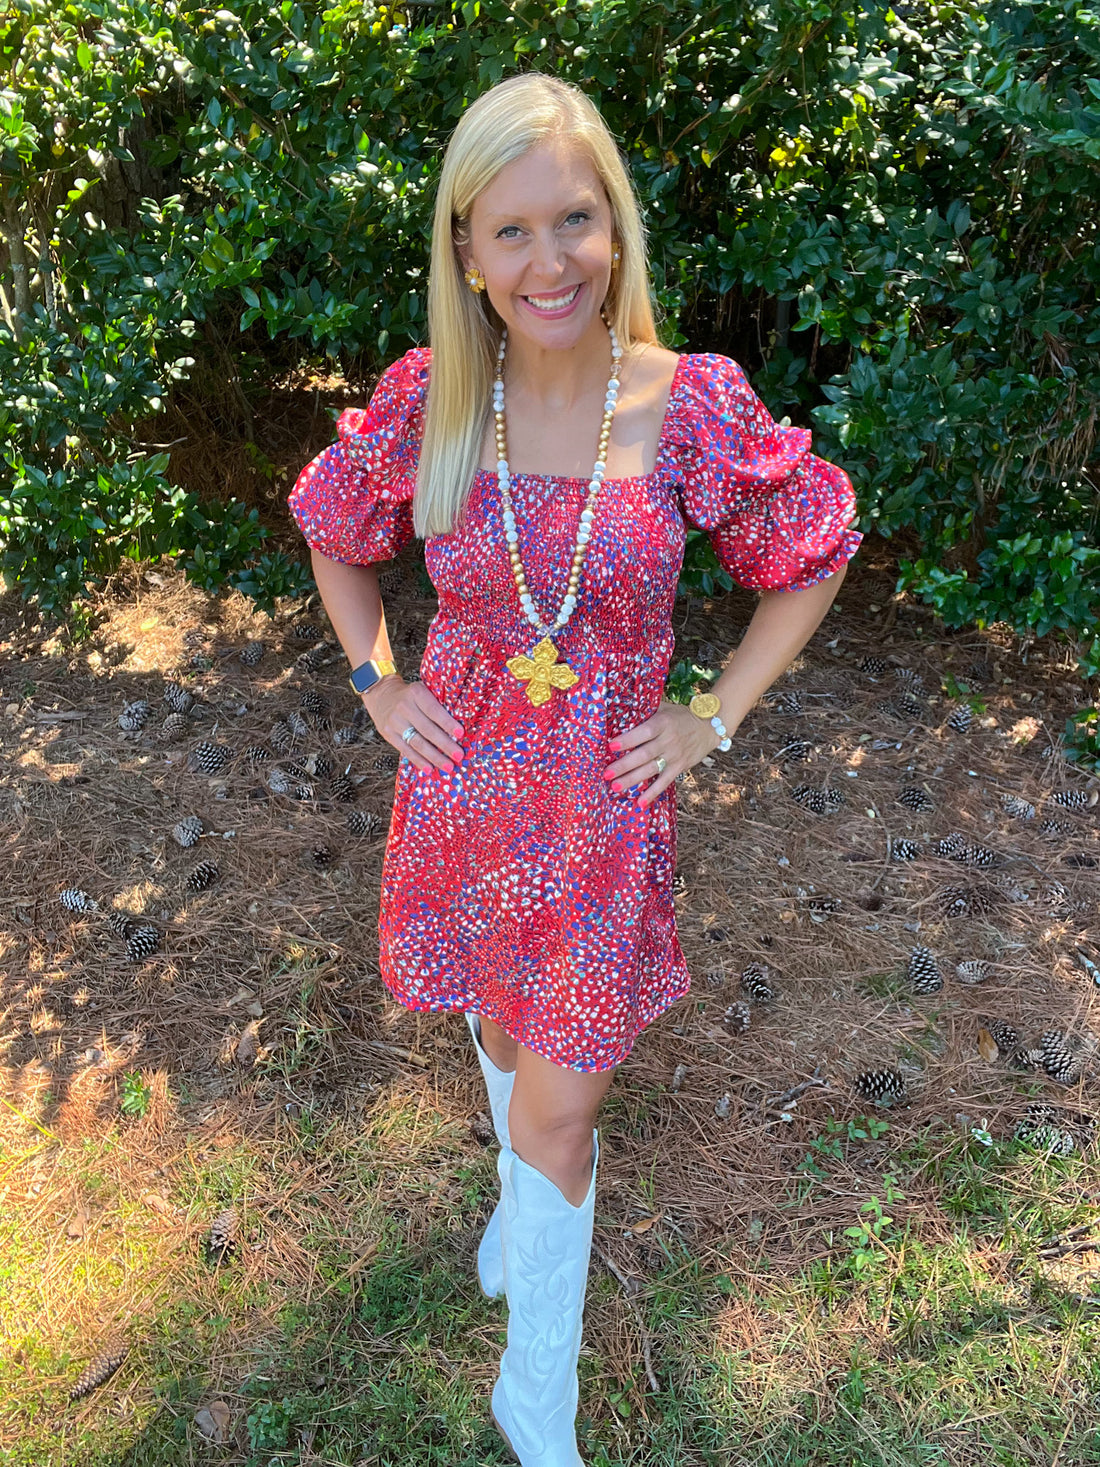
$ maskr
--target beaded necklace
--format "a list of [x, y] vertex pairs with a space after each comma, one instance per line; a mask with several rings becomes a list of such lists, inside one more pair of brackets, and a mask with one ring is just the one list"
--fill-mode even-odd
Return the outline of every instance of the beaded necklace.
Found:
[[511, 567], [523, 613], [540, 638], [530, 657], [520, 654], [508, 660], [506, 666], [523, 683], [530, 702], [537, 707], [547, 701], [555, 688], [566, 690], [579, 680], [567, 663], [558, 661], [558, 651], [552, 639], [567, 624], [577, 604], [583, 562], [594, 519], [594, 506], [605, 471], [612, 422], [617, 402], [622, 351], [616, 334], [609, 324], [612, 366], [607, 386], [597, 454], [584, 506], [580, 515], [570, 571], [559, 611], [551, 622], [542, 622], [528, 587], [520, 555], [511, 488], [512, 476], [508, 465], [505, 422], [503, 368], [507, 338], [505, 329], [499, 346], [493, 392], [498, 481], [503, 505], [502, 517]]

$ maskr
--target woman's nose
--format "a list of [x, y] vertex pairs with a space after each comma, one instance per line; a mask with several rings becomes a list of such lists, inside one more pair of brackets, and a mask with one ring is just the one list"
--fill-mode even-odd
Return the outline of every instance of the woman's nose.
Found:
[[536, 239], [534, 247], [532, 266], [538, 277], [552, 284], [560, 278], [563, 267], [562, 253], [559, 242], [554, 235]]

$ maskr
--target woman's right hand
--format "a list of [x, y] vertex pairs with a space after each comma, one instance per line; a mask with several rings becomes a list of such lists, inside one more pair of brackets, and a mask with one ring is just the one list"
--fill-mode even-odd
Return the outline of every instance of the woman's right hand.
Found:
[[[455, 740], [463, 735], [463, 728], [438, 701], [423, 682], [408, 683], [397, 673], [383, 678], [360, 697], [381, 736], [420, 770], [443, 769], [451, 773], [458, 762], [465, 758], [465, 749]], [[410, 726], [418, 731], [407, 742], [401, 738], [402, 732]]]

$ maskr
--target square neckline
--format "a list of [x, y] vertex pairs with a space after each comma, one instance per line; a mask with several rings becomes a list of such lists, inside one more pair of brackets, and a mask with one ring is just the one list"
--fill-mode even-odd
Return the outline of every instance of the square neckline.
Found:
[[[645, 474], [629, 476], [605, 476], [603, 484], [629, 484], [644, 483], [655, 478], [659, 474], [665, 441], [670, 422], [674, 400], [679, 387], [682, 369], [689, 353], [679, 353], [677, 358], [666, 401], [656, 446], [654, 468]], [[568, 476], [525, 471], [511, 473], [512, 480], [538, 480], [543, 482], [567, 484], [587, 484], [591, 482], [590, 476]], [[496, 471], [478, 466], [476, 475], [486, 476], [496, 482]]]

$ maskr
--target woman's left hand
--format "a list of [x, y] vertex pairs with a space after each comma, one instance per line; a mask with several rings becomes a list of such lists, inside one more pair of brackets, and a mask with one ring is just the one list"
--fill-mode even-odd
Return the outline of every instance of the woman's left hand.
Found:
[[[657, 710], [642, 723], [621, 733], [609, 742], [609, 749], [619, 756], [603, 772], [617, 794], [645, 782], [645, 789], [638, 794], [638, 807], [645, 808], [683, 772], [690, 768], [719, 745], [719, 735], [709, 722], [697, 717], [684, 705], [663, 701]], [[656, 760], [666, 761], [659, 772]]]

